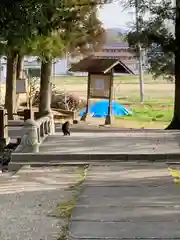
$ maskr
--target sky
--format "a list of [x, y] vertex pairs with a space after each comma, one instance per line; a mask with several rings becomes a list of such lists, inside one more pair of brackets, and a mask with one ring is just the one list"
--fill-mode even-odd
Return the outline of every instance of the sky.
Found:
[[[99, 19], [102, 21], [105, 28], [121, 27], [126, 28], [130, 26], [134, 22], [135, 24], [135, 16], [134, 12], [132, 15], [132, 12], [136, 10], [132, 9], [123, 9], [122, 4], [120, 4], [120, 0], [114, 0], [114, 2], [110, 4], [105, 4], [99, 11]], [[148, 19], [150, 15], [149, 14], [145, 14], [146, 18]], [[156, 0], [156, 2], [161, 2], [161, 0]], [[171, 1], [174, 3], [174, 0]], [[172, 28], [172, 25], [171, 26]]]
[[132, 22], [134, 17], [131, 15], [133, 14], [127, 13], [131, 11], [126, 9], [127, 10], [123, 10], [122, 6], [120, 6], [120, 4], [118, 1], [113, 3], [104, 5], [99, 11], [99, 18], [103, 23], [105, 28], [114, 27], [127, 27], [130, 22]]

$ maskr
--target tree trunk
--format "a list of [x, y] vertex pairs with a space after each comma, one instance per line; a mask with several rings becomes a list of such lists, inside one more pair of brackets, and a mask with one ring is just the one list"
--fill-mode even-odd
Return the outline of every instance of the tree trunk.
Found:
[[179, 129], [180, 129], [180, 76], [178, 80], [176, 77], [175, 82], [175, 92], [174, 107], [174, 114], [171, 122], [166, 129], [166, 130]]
[[14, 119], [14, 115], [13, 114], [16, 108], [16, 79], [17, 61], [18, 53], [15, 51], [13, 50], [8, 54], [7, 59], [7, 65], [6, 82], [6, 87], [5, 104], [5, 108], [7, 109], [8, 113], [8, 118], [9, 120], [13, 120]]
[[47, 62], [42, 61], [41, 66], [41, 72], [40, 89], [40, 94], [39, 111], [39, 116], [43, 116], [49, 112], [51, 111], [51, 77], [52, 65], [52, 61], [50, 60], [45, 61]]
[[17, 70], [16, 79], [20, 79], [23, 78], [23, 56], [19, 54], [18, 53], [17, 66]]
[[[16, 80], [19, 80], [23, 78], [23, 57], [22, 55], [18, 53], [17, 61], [16, 74]], [[16, 106], [15, 113], [18, 109], [20, 104], [20, 94], [16, 94]]]
[[180, 71], [179, 67], [180, 57], [180, 47], [179, 49], [180, 43], [180, 5], [178, 1], [179, 0], [177, 0], [176, 7], [176, 13], [175, 32], [176, 43], [175, 50], [175, 88], [174, 107], [174, 113], [172, 121], [166, 129], [168, 130], [175, 129], [180, 129]]

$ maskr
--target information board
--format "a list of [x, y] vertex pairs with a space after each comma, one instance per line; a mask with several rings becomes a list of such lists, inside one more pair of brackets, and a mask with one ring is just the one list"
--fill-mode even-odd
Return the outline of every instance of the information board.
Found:
[[109, 98], [110, 81], [111, 77], [110, 75], [91, 74], [89, 79], [90, 83], [90, 98]]

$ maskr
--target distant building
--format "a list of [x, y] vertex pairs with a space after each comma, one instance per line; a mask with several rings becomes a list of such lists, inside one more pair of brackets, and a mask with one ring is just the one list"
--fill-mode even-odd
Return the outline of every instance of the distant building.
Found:
[[130, 68], [133, 72], [137, 73], [138, 71], [138, 64], [137, 59], [136, 59], [134, 54], [130, 50], [128, 43], [120, 43], [116, 42], [118, 43], [109, 43], [104, 46], [101, 50], [95, 53], [95, 56], [104, 57], [114, 58], [118, 58]]
[[[133, 53], [131, 52], [127, 43], [116, 43], [112, 42], [114, 43], [108, 43], [99, 51], [94, 54], [96, 57], [100, 57], [117, 58], [119, 59], [129, 67], [134, 73], [138, 73], [138, 64], [136, 58], [135, 58]], [[69, 70], [71, 66], [71, 63], [78, 62], [80, 59], [80, 57], [72, 58], [70, 56], [66, 56], [66, 57], [60, 59], [56, 59], [52, 67], [52, 76], [59, 76], [68, 75], [70, 74], [77, 75], [77, 73], [69, 73]], [[24, 62], [24, 69], [36, 75], [40, 75], [40, 69], [41, 65], [40, 61], [37, 60], [37, 57], [25, 57]], [[1, 77], [2, 81], [5, 81], [6, 77], [6, 60], [3, 56], [1, 59]], [[86, 75], [86, 73], [78, 73], [78, 75]]]
[[[52, 66], [52, 76], [57, 76], [68, 75], [69, 63], [69, 59], [67, 58], [63, 58], [61, 59], [56, 59]], [[24, 62], [24, 70], [29, 71], [27, 72], [31, 73], [36, 76], [40, 76], [40, 71], [41, 65], [40, 61], [38, 61], [36, 57], [25, 57]], [[6, 64], [6, 60], [3, 56], [1, 59], [1, 80], [4, 82], [6, 79], [6, 70], [7, 72]]]
[[[55, 59], [55, 60], [52, 65], [52, 76], [56, 76], [67, 75], [68, 73], [69, 65], [69, 61], [67, 57], [60, 59]], [[38, 68], [40, 73], [41, 63], [41, 62], [36, 59], [38, 58], [32, 58], [29, 57], [25, 58], [24, 64], [24, 68], [25, 70], [32, 69], [36, 69]]]

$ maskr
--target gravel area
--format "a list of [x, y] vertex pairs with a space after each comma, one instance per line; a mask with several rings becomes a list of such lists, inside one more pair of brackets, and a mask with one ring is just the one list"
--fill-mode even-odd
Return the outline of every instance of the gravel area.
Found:
[[0, 178], [0, 239], [5, 240], [57, 240], [60, 232], [60, 228], [64, 225], [64, 221], [60, 219], [51, 216], [55, 210], [57, 205], [58, 204], [72, 198], [72, 191], [66, 191], [69, 185], [74, 184], [77, 180], [78, 175], [76, 169], [73, 167], [52, 168], [38, 168], [21, 170], [14, 178]]

